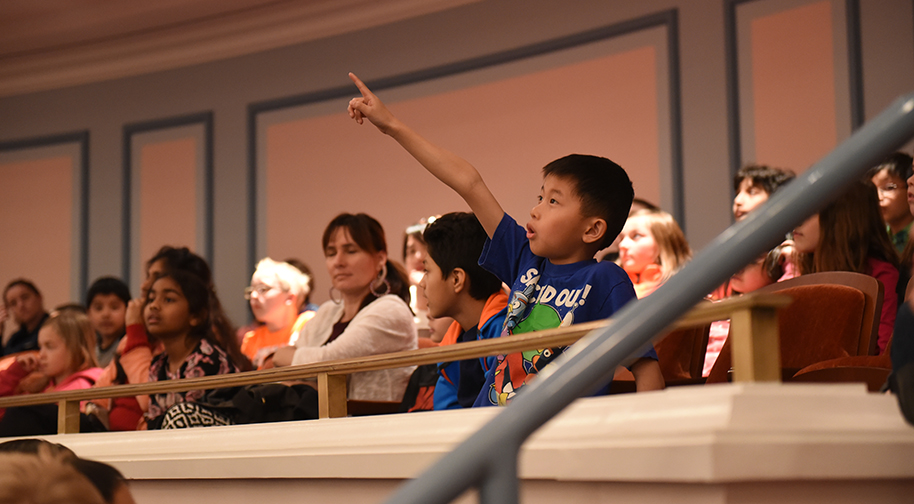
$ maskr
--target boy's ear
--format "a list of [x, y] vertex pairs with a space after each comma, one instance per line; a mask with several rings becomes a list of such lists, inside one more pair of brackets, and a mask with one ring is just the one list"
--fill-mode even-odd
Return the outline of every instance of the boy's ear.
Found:
[[590, 244], [594, 243], [598, 243], [602, 241], [607, 229], [607, 225], [605, 220], [598, 217], [591, 217], [586, 222], [586, 227], [582, 238], [583, 238], [584, 243]]
[[451, 285], [456, 295], [469, 288], [469, 280], [466, 271], [462, 268], [454, 268], [448, 276], [449, 285]]

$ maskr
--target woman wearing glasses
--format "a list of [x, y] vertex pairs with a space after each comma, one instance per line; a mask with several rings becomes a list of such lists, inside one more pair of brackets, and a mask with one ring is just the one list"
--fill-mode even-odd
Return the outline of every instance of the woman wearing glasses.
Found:
[[291, 335], [298, 332], [316, 313], [310, 310], [299, 313], [299, 307], [310, 292], [308, 276], [290, 264], [266, 258], [259, 262], [252, 277], [250, 286], [245, 289], [245, 299], [249, 300], [253, 315], [262, 325], [246, 333], [241, 346], [242, 353], [249, 358], [258, 369], [263, 368], [264, 360], [278, 348], [295, 343], [289, 339]]
[[[407, 303], [409, 299], [408, 280], [402, 266], [388, 259], [384, 230], [376, 219], [364, 214], [342, 214], [333, 219], [324, 232], [322, 242], [327, 267], [332, 282], [331, 300], [322, 305], [313, 319], [300, 330], [294, 346], [278, 349], [272, 361], [277, 366], [295, 365], [417, 349], [417, 335], [412, 313]], [[400, 401], [414, 367], [358, 373], [351, 376], [349, 384], [349, 399], [383, 401]]]

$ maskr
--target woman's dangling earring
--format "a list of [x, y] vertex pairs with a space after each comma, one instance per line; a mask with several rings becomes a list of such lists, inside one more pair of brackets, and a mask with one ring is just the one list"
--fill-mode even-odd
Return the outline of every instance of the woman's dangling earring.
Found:
[[[342, 300], [342, 293], [331, 286], [330, 290], [329, 291], [329, 296], [331, 301], [338, 305], [341, 304]], [[334, 297], [334, 293], [335, 289], [339, 293], [339, 297], [338, 299]]]
[[375, 281], [371, 281], [370, 288], [371, 293], [377, 297], [381, 297], [390, 293], [390, 285], [387, 279], [387, 268], [386, 263], [382, 265], [382, 268], [376, 280], [378, 283], [378, 289], [382, 283], [385, 287], [385, 290], [382, 292], [376, 292]]

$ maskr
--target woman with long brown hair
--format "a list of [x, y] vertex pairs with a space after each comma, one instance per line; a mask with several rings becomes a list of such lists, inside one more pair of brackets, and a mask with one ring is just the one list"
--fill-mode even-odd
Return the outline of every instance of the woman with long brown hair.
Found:
[[[331, 300], [322, 305], [313, 319], [300, 330], [294, 346], [278, 349], [272, 361], [277, 366], [294, 365], [417, 349], [417, 334], [412, 312], [408, 307], [409, 287], [405, 271], [401, 266], [389, 259], [384, 231], [378, 221], [365, 214], [350, 214], [344, 213], [333, 219], [324, 232], [322, 242], [326, 263], [332, 281]], [[400, 402], [413, 368], [404, 368], [358, 373], [351, 376], [349, 386], [349, 399]]]

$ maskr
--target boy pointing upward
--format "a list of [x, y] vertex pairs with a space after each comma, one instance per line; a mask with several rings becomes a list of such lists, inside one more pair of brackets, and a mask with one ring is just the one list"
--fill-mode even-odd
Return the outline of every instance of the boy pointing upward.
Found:
[[[349, 73], [362, 96], [351, 100], [348, 107], [349, 116], [361, 125], [366, 118], [382, 132], [392, 137], [433, 175], [458, 193], [469, 205], [488, 235], [480, 260], [481, 265], [512, 287], [502, 336], [607, 318], [636, 296], [627, 274], [615, 264], [595, 261], [593, 257], [597, 251], [610, 245], [623, 226], [633, 199], [632, 185], [624, 170], [608, 159], [583, 155], [569, 155], [546, 165], [538, 203], [530, 212], [531, 218], [524, 228], [506, 214], [473, 166], [462, 158], [429, 142], [397, 119], [360, 79]], [[564, 348], [529, 351], [498, 357], [497, 364], [491, 369], [476, 405], [504, 405], [547, 364], [561, 354]], [[652, 348], [648, 353], [630, 365], [639, 391], [663, 388], [664, 382]]]

